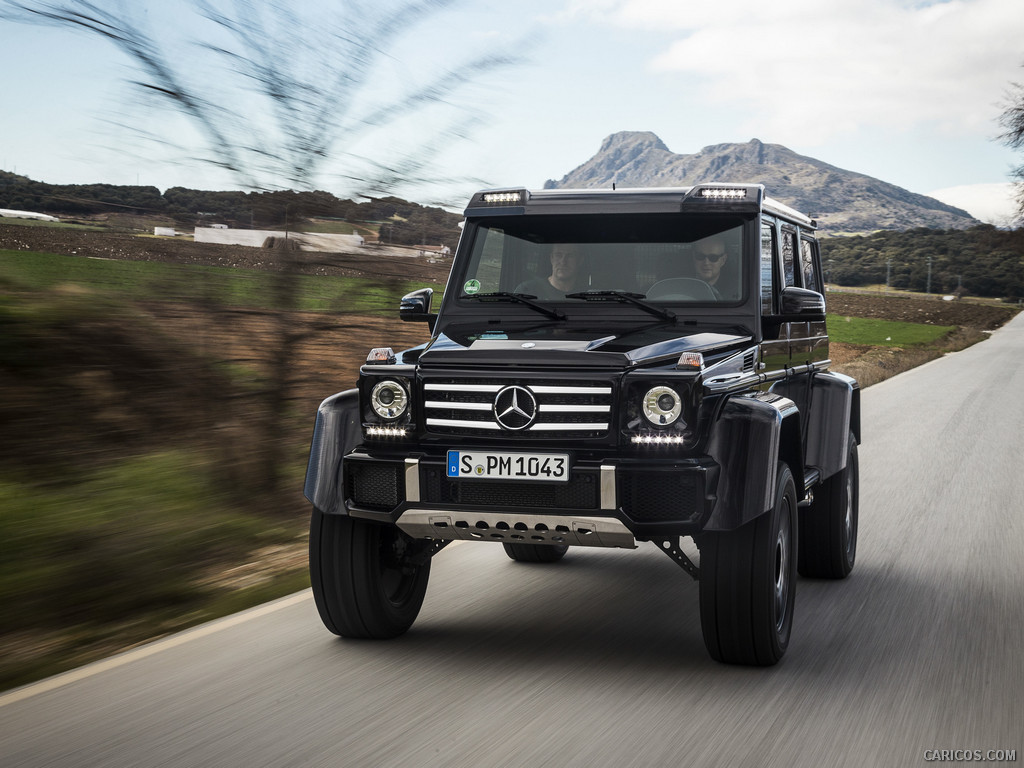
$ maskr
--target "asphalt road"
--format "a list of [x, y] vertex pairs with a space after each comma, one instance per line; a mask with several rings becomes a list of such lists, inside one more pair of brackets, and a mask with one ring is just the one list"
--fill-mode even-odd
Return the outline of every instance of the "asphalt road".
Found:
[[861, 532], [857, 567], [846, 582], [799, 581], [793, 640], [780, 666], [768, 669], [733, 668], [710, 662], [699, 629], [697, 585], [649, 543], [634, 552], [573, 549], [559, 565], [516, 565], [494, 544], [451, 545], [437, 557], [422, 615], [409, 635], [392, 642], [353, 642], [336, 639], [320, 626], [309, 592], [294, 596], [0, 697], [0, 766], [442, 766], [450, 768], [493, 766], [904, 766], [928, 763], [933, 750], [1013, 750], [1024, 763], [1024, 450], [1024, 314], [988, 341], [873, 387], [863, 393]]

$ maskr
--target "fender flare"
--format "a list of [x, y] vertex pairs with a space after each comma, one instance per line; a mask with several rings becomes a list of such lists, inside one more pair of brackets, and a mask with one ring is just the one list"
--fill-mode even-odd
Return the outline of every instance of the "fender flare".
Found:
[[806, 464], [819, 470], [821, 478], [825, 479], [844, 469], [847, 461], [847, 436], [852, 432], [858, 445], [861, 440], [860, 413], [860, 392], [857, 380], [843, 374], [830, 371], [816, 371], [773, 384], [770, 391], [793, 400], [799, 408], [804, 431]]
[[344, 499], [344, 482], [342, 474], [342, 459], [362, 441], [362, 432], [359, 405], [359, 393], [357, 389], [349, 389], [325, 399], [318, 408], [311, 444], [303, 495], [319, 510], [325, 514], [347, 514]]
[[722, 467], [719, 475], [715, 503], [703, 529], [710, 531], [733, 530], [766, 512], [774, 502], [777, 464], [781, 460], [788, 465], [799, 489], [803, 488], [804, 469], [800, 447], [800, 415], [796, 404], [788, 398], [768, 391], [731, 396], [724, 405], [718, 418], [712, 427], [707, 453]]

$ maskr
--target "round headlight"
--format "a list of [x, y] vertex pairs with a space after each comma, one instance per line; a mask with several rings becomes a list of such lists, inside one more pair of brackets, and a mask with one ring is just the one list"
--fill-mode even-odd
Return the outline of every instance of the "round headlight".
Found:
[[658, 426], [666, 426], [672, 424], [680, 417], [682, 410], [682, 402], [677, 392], [667, 386], [658, 386], [651, 389], [644, 395], [642, 408], [645, 418], [651, 423]]
[[370, 399], [373, 410], [381, 417], [387, 419], [396, 419], [406, 412], [408, 404], [408, 397], [404, 388], [397, 382], [390, 380], [385, 380], [376, 384], [372, 390]]

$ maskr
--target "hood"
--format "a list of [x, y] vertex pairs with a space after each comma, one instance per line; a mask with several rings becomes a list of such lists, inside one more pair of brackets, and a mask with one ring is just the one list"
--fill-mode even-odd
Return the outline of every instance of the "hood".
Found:
[[577, 331], [564, 337], [520, 332], [491, 331], [482, 335], [458, 340], [443, 334], [426, 348], [418, 360], [424, 366], [500, 366], [505, 365], [550, 366], [622, 369], [676, 360], [682, 352], [700, 352], [706, 355], [733, 350], [751, 341], [752, 337], [740, 329], [714, 330], [695, 328], [683, 334], [679, 326], [661, 326], [616, 334], [590, 335]]

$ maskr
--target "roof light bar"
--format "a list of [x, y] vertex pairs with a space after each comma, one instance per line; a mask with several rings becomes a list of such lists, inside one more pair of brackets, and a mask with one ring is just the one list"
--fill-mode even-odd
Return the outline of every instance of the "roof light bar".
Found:
[[747, 195], [747, 190], [744, 188], [702, 188], [699, 195], [704, 198], [717, 199], [744, 199]]
[[522, 190], [504, 191], [500, 192], [484, 193], [482, 197], [483, 202], [487, 204], [516, 204], [522, 202]]

